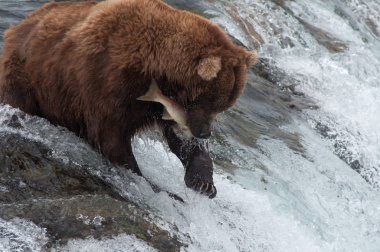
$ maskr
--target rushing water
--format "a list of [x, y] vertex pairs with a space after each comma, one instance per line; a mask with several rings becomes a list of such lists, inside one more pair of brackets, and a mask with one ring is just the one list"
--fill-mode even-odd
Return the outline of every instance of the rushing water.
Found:
[[[104, 169], [101, 157], [81, 140], [41, 119], [27, 117], [23, 122], [26, 127], [18, 133], [49, 144], [55, 158], [88, 165], [93, 172], [104, 177], [122, 194], [144, 204], [164, 221], [160, 224], [171, 231], [171, 224], [177, 225], [179, 235], [188, 246], [184, 251], [380, 251], [380, 116], [380, 3], [375, 0], [336, 0], [332, 1], [312, 0], [278, 1], [256, 0], [228, 0], [203, 2], [169, 1], [179, 6], [190, 6], [205, 14], [223, 27], [246, 47], [257, 48], [261, 56], [271, 67], [272, 84], [250, 74], [247, 90], [234, 108], [220, 116], [212, 143], [213, 154], [215, 158], [215, 182], [219, 195], [212, 201], [187, 189], [183, 182], [184, 172], [178, 160], [153, 133], [138, 137], [134, 140], [134, 152], [145, 176], [167, 190], [176, 192], [187, 201], [185, 205], [173, 200], [164, 193], [155, 194], [143, 179], [135, 178], [135, 183], [129, 183], [126, 177], [111, 170]], [[26, 248], [36, 252], [46, 242], [45, 231], [27, 220], [16, 219], [8, 222], [0, 220], [0, 250], [8, 251]], [[149, 246], [132, 237], [121, 235], [111, 239], [96, 240], [74, 240], [56, 250], [76, 251], [101, 250], [119, 251], [129, 246], [130, 250], [149, 251]], [[0, 29], [19, 21], [26, 12], [40, 6], [39, 2], [0, 1]], [[1, 123], [16, 111], [3, 105], [0, 109], [0, 132], [13, 130]], [[288, 104], [293, 104], [297, 109], [290, 109]]]

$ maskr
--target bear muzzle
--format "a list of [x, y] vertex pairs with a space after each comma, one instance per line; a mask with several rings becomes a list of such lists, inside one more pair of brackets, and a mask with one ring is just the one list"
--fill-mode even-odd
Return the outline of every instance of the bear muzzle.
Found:
[[194, 137], [199, 138], [206, 139], [210, 137], [211, 136], [212, 128], [211, 126], [214, 118], [214, 116], [207, 115], [204, 111], [196, 110], [198, 111], [189, 111], [188, 116], [188, 125], [191, 132]]
[[211, 127], [208, 125], [204, 125], [204, 126], [200, 128], [199, 133], [198, 131], [195, 135], [193, 131], [193, 134], [194, 136], [198, 138], [206, 139], [210, 137], [211, 135]]

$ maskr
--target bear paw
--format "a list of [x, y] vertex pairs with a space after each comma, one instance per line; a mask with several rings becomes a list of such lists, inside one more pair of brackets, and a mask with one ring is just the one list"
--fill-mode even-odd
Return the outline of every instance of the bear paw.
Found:
[[215, 197], [217, 193], [216, 187], [214, 186], [213, 182], [210, 182], [203, 180], [198, 176], [190, 178], [185, 178], [185, 180], [186, 186], [209, 197], [210, 199]]

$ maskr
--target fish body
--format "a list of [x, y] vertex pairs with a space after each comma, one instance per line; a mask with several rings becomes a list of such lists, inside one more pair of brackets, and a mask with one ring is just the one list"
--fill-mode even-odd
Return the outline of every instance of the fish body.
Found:
[[162, 119], [167, 120], [174, 120], [180, 127], [183, 130], [189, 131], [187, 124], [187, 114], [185, 109], [181, 105], [164, 95], [162, 93], [154, 79], [153, 78], [148, 91], [144, 95], [137, 98], [137, 100], [155, 102], [161, 103], [164, 107]]

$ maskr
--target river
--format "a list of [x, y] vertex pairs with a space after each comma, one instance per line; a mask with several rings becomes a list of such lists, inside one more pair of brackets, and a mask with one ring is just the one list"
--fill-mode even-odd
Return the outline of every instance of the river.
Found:
[[[176, 192], [185, 200], [186, 205], [174, 200], [165, 193], [154, 193], [144, 179], [120, 175], [111, 167], [105, 168], [103, 158], [83, 141], [64, 129], [55, 127], [43, 119], [27, 116], [22, 119], [22, 129], [8, 127], [5, 121], [18, 111], [5, 105], [0, 105], [0, 132], [14, 132], [32, 140], [42, 142], [50, 148], [52, 158], [85, 166], [93, 173], [105, 179], [119, 194], [148, 209], [151, 214], [160, 218], [157, 225], [178, 236], [183, 243], [181, 251], [380, 251], [380, 3], [375, 0], [297, 0], [291, 1], [267, 0], [176, 1], [170, 0], [170, 4], [202, 14], [220, 25], [241, 45], [259, 50], [260, 64], [250, 72], [246, 90], [235, 106], [218, 117], [210, 144], [215, 166], [215, 184], [218, 189], [217, 198], [210, 200], [187, 189], [183, 182], [184, 172], [179, 160], [169, 151], [156, 132], [148, 132], [134, 138], [134, 151], [144, 176], [168, 191]], [[47, 230], [26, 219], [14, 218], [0, 221], [0, 251], [42, 251], [48, 239]], [[58, 251], [155, 251], [152, 247], [133, 236], [120, 234], [114, 237], [74, 239], [54, 247]], [[17, 23], [30, 11], [46, 1], [0, 1], [0, 35], [11, 24]], [[0, 184], [0, 191], [8, 189]]]

